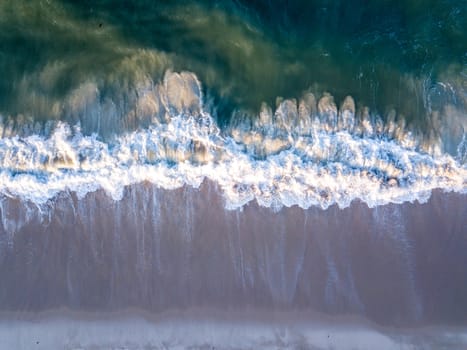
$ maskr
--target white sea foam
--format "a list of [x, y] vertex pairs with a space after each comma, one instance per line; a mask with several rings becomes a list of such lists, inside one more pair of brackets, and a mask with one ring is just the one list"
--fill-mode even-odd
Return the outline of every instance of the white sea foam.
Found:
[[[146, 181], [166, 189], [174, 189], [186, 185], [198, 187], [205, 178], [216, 182], [224, 193], [227, 209], [236, 209], [255, 199], [261, 206], [277, 208], [296, 205], [305, 208], [316, 206], [326, 208], [333, 204], [345, 207], [358, 198], [371, 206], [408, 201], [426, 201], [433, 189], [462, 192], [467, 192], [467, 168], [456, 159], [437, 150], [427, 154], [410, 133], [405, 130], [403, 124], [390, 121], [384, 125], [363, 112], [359, 119], [355, 117], [355, 104], [350, 97], [346, 98], [339, 112], [330, 94], [325, 94], [316, 104], [314, 96], [306, 95], [302, 101], [284, 100], [274, 113], [264, 106], [256, 123], [235, 122], [227, 132], [221, 132], [213, 119], [203, 108], [200, 84], [190, 73], [168, 73], [162, 84], [140, 97], [146, 101], [157, 90], [157, 113], [149, 127], [117, 136], [105, 143], [97, 135], [87, 136], [82, 134], [78, 125], [71, 126], [63, 122], [57, 124], [50, 135], [13, 136], [0, 139], [0, 193], [43, 204], [62, 191], [74, 191], [80, 198], [90, 192], [102, 189], [116, 200], [122, 199], [124, 186]], [[165, 113], [160, 116], [161, 105]]]

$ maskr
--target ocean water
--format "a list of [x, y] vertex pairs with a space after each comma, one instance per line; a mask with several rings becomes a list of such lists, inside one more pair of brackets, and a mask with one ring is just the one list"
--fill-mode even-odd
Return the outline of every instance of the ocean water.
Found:
[[118, 200], [125, 185], [147, 181], [168, 189], [187, 184], [196, 186], [206, 177], [220, 184], [229, 207], [236, 208], [254, 199], [266, 206], [299, 205], [305, 209], [315, 204], [325, 208], [334, 203], [344, 207], [357, 197], [370, 205], [426, 199], [433, 188], [464, 192], [466, 185], [466, 111], [467, 106], [466, 5], [461, 2], [439, 1], [366, 4], [359, 2], [295, 1], [259, 2], [139, 2], [135, 4], [115, 1], [3, 1], [0, 10], [1, 48], [0, 65], [3, 76], [0, 88], [0, 172], [2, 193], [20, 196], [42, 204], [64, 189], [83, 194], [101, 187]]
[[149, 1], [1, 0], [0, 9], [0, 280], [0, 312], [42, 312], [62, 308], [87, 312], [107, 312], [134, 308], [156, 313], [188, 308], [292, 312], [298, 309], [334, 316], [353, 315], [386, 326], [465, 326], [466, 285], [467, 189], [467, 0], [342, 1], [314, 0]]

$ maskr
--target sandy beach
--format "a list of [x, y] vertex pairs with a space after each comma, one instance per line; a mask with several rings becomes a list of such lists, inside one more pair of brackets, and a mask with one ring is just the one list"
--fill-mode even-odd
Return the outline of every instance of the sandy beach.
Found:
[[306, 211], [294, 206], [276, 212], [253, 203], [237, 211], [226, 210], [215, 183], [204, 182], [199, 189], [187, 187], [169, 192], [144, 183], [126, 188], [123, 201], [114, 201], [102, 191], [92, 192], [79, 201], [74, 193], [62, 193], [44, 208], [3, 196], [1, 203], [0, 250], [0, 308], [2, 312], [41, 312], [62, 308], [83, 312], [113, 312], [130, 308], [157, 314], [174, 310], [205, 308], [221, 311], [259, 309], [275, 312], [317, 312], [332, 316], [354, 315], [378, 324], [397, 327], [415, 327], [436, 325], [463, 326], [467, 325], [467, 275], [466, 196], [461, 194], [434, 192], [428, 203], [392, 204], [371, 209], [357, 200], [344, 210], [334, 206], [326, 210], [312, 208]]
[[233, 311], [226, 313], [198, 310], [166, 313], [156, 316], [136, 310], [103, 314], [74, 312], [67, 310], [60, 310], [36, 314], [18, 313], [14, 316], [2, 314], [0, 318], [0, 349], [65, 349], [69, 350], [98, 349], [223, 349], [334, 349], [339, 350], [362, 349], [379, 349], [383, 350], [402, 349], [418, 349], [431, 350], [464, 348], [467, 344], [467, 334], [464, 327], [430, 327], [402, 329], [387, 327], [381, 327], [357, 317], [330, 317], [323, 314], [267, 312], [249, 312], [237, 313]]

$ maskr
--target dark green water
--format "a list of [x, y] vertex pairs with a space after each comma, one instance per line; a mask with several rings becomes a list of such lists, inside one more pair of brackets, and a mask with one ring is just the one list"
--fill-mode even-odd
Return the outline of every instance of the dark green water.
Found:
[[1, 0], [0, 5], [0, 114], [11, 119], [64, 119], [74, 122], [67, 98], [80, 86], [91, 84], [99, 90], [101, 100], [111, 100], [117, 106], [114, 119], [122, 119], [131, 106], [139, 85], [148, 80], [158, 83], [166, 70], [194, 72], [201, 81], [213, 113], [221, 125], [228, 124], [234, 110], [244, 110], [256, 116], [262, 102], [275, 106], [276, 97], [299, 98], [304, 91], [311, 91], [318, 97], [325, 92], [332, 93], [338, 106], [346, 95], [351, 95], [361, 109], [364, 105], [383, 118], [392, 110], [411, 125], [426, 132], [436, 127], [433, 117], [456, 119], [457, 126], [465, 126], [467, 103], [467, 2], [446, 0], [364, 1], [327, 1], [323, 0], [303, 1], [172, 1], [10, 0]]

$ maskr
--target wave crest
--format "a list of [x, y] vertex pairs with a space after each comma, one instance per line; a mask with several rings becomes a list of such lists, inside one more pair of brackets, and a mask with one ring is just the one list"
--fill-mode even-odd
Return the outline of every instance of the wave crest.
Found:
[[[403, 119], [396, 120], [395, 113], [384, 124], [378, 116], [371, 116], [367, 108], [357, 109], [352, 97], [346, 96], [339, 109], [331, 95], [325, 94], [318, 99], [308, 92], [298, 101], [290, 99], [279, 101], [275, 113], [265, 103], [255, 120], [239, 111], [228, 129], [222, 132], [204, 107], [201, 85], [194, 74], [186, 72], [178, 73], [167, 72], [161, 84], [150, 86], [138, 95], [137, 106], [151, 121], [148, 126], [104, 141], [96, 134], [84, 136], [79, 125], [71, 126], [65, 122], [49, 123], [50, 132], [25, 136], [6, 134], [0, 141], [0, 192], [5, 195], [17, 196], [42, 205], [62, 191], [72, 191], [81, 196], [101, 188], [118, 201], [121, 197], [125, 186], [146, 181], [168, 189], [178, 188], [186, 184], [197, 187], [206, 178], [216, 182], [224, 193], [227, 208], [236, 209], [255, 199], [262, 206], [277, 208], [295, 205], [305, 208], [316, 205], [325, 209], [334, 203], [345, 208], [352, 200], [359, 199], [371, 206], [417, 200], [423, 201], [428, 198], [432, 189], [439, 188], [450, 191], [466, 192], [467, 169], [453, 157], [440, 151], [426, 148], [406, 126]], [[81, 87], [90, 97], [95, 89], [89, 85]], [[460, 144], [458, 152], [465, 152], [465, 147]]]

